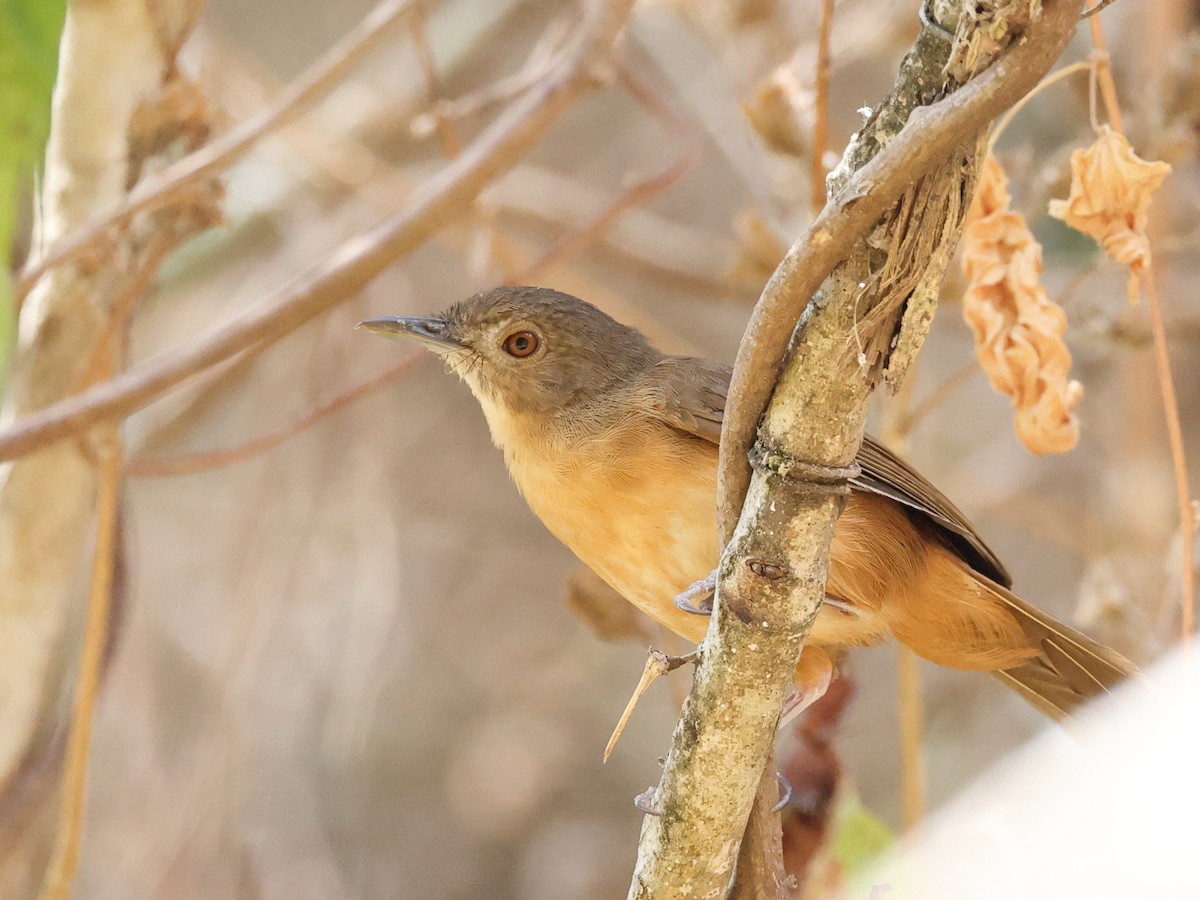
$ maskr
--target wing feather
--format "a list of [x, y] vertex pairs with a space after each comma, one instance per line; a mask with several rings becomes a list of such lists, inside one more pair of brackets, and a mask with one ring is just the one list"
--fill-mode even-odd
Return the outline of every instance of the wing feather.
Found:
[[[930, 482], [873, 437], [867, 434], [856, 458], [862, 471], [852, 482], [854, 488], [887, 497], [922, 515], [940, 530], [957, 552], [977, 571], [1005, 587], [1011, 585], [1011, 578], [1001, 562], [962, 512]], [[718, 445], [731, 374], [728, 367], [689, 357], [664, 357], [648, 372], [643, 384], [649, 407], [660, 420], [678, 430]]]

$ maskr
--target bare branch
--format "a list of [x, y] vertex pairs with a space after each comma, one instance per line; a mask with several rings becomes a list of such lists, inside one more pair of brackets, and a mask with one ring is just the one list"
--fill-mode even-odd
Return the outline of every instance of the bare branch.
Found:
[[361, 289], [397, 258], [421, 245], [471, 202], [489, 182], [512, 167], [554, 122], [557, 116], [593, 84], [592, 69], [609, 51], [632, 5], [632, 0], [606, 0], [594, 3], [571, 44], [540, 84], [521, 96], [458, 157], [416, 191], [406, 206], [365, 234], [350, 241], [327, 260], [274, 293], [245, 314], [197, 339], [189, 346], [151, 360], [120, 377], [22, 418], [0, 435], [0, 459], [10, 459], [67, 436], [104, 419], [129, 415], [195, 374], [263, 342], [276, 341]]
[[419, 365], [429, 359], [429, 355], [420, 350], [408, 354], [373, 377], [311, 407], [280, 428], [260, 435], [235, 446], [171, 457], [153, 458], [136, 457], [128, 462], [125, 471], [128, 476], [138, 478], [158, 478], [194, 474], [241, 462], [275, 448], [310, 427], [318, 421], [343, 409], [374, 392], [400, 381]]
[[323, 96], [381, 42], [390, 26], [419, 7], [423, 0], [383, 0], [354, 30], [281, 92], [270, 107], [197, 151], [143, 182], [110, 211], [63, 236], [23, 274], [17, 288], [17, 297], [24, 297], [47, 271], [77, 257], [113, 229], [128, 222], [137, 214], [164, 206], [183, 189], [209, 178], [236, 162], [266, 135], [290, 122]]
[[[86, 725], [99, 673], [95, 649], [104, 642], [103, 607], [108, 604], [113, 562], [105, 547], [114, 541], [111, 508], [116, 490], [110, 458], [83, 442], [59, 444], [0, 469], [0, 799], [23, 839], [0, 845], [0, 895], [25, 896], [40, 879], [52, 820], [47, 807], [57, 796], [57, 754], [66, 728], [60, 702], [75, 666], [69, 640], [81, 618], [80, 576], [91, 551], [95, 556], [92, 598], [98, 626], [88, 633], [88, 657], [83, 663], [71, 757], [75, 782], [67, 795], [65, 844], [75, 843], [86, 742]], [[179, 48], [195, 18], [193, 0], [158, 0], [153, 9], [143, 0], [116, 0], [102, 4], [69, 4], [62, 37], [34, 253], [121, 202], [130, 180], [171, 153], [184, 152], [208, 132], [203, 95], [164, 54]], [[3, 410], [6, 422], [75, 392], [92, 377], [108, 377], [122, 324], [169, 249], [213, 220], [216, 191], [209, 185], [187, 204], [139, 222], [114, 242], [104, 266], [52, 269], [22, 305]], [[93, 527], [98, 492], [102, 502], [97, 529]], [[39, 789], [26, 791], [31, 773]]]

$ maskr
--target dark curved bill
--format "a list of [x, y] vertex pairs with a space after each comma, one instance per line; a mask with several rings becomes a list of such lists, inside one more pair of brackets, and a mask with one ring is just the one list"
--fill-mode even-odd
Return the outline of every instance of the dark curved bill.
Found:
[[461, 348], [465, 345], [450, 336], [448, 323], [444, 320], [434, 317], [383, 317], [359, 322], [355, 328], [362, 328], [385, 337], [396, 339], [415, 339], [436, 349]]

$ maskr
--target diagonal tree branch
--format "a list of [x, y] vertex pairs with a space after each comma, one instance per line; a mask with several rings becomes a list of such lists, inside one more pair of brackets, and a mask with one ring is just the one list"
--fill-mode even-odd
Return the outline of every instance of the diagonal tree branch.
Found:
[[[975, 27], [988, 3], [968, 5], [949, 59], [928, 47], [929, 28], [905, 62], [899, 86], [852, 145], [833, 179], [832, 199], [807, 233], [795, 244], [766, 287], [739, 350], [722, 437], [721, 532], [727, 543], [719, 569], [718, 598], [692, 689], [673, 738], [656, 801], [660, 815], [645, 818], [630, 898], [704, 898], [724, 896], [799, 654], [822, 598], [832, 537], [863, 430], [867, 398], [885, 365], [904, 367], [895, 357], [919, 347], [942, 273], [973, 187], [973, 165], [986, 123], [1032, 88], [1065, 48], [1078, 22], [1081, 0], [1053, 0], [1030, 27], [1010, 11], [1004, 29]], [[930, 249], [905, 268], [897, 261], [917, 245]], [[928, 67], [933, 59], [948, 73], [931, 84]], [[798, 319], [800, 326], [787, 368], [781, 366]], [[937, 90], [954, 90], [956, 80], [966, 85], [933, 105]], [[993, 65], [994, 54], [1019, 33], [1019, 40]], [[984, 33], [997, 40], [989, 54], [977, 37]], [[874, 240], [863, 239], [888, 214]], [[1010, 4], [1016, 14], [1028, 4]]]
[[402, 209], [370, 231], [344, 244], [340, 250], [239, 317], [197, 339], [192, 345], [152, 359], [111, 381], [27, 415], [0, 434], [0, 459], [10, 459], [75, 433], [103, 419], [126, 416], [142, 408], [193, 375], [261, 343], [279, 340], [336, 304], [354, 295], [398, 258], [421, 245], [465, 208], [488, 183], [511, 168], [554, 122], [559, 114], [595, 83], [595, 71], [622, 28], [634, 0], [595, 0], [574, 38], [541, 82], [515, 100], [464, 152], [420, 188]]
[[24, 297], [49, 270], [77, 257], [109, 232], [125, 224], [138, 214], [168, 204], [181, 190], [217, 175], [251, 150], [265, 135], [286, 125], [326, 94], [387, 36], [390, 27], [421, 7], [421, 0], [384, 0], [358, 23], [355, 29], [279, 93], [270, 107], [151, 178], [142, 182], [116, 206], [59, 238], [22, 276], [18, 288], [18, 297]]

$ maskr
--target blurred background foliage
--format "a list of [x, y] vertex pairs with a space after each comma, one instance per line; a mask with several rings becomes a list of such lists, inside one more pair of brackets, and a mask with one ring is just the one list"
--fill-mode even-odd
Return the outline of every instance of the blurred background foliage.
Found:
[[[675, 653], [682, 647], [634, 623], [635, 643], [604, 644], [560, 601], [577, 564], [523, 506], [467, 390], [429, 360], [260, 455], [230, 465], [153, 478], [153, 460], [241, 445], [390, 368], [405, 350], [352, 331], [369, 316], [426, 313], [502, 280], [534, 281], [580, 295], [647, 331], [662, 348], [731, 360], [750, 308], [785, 247], [807, 222], [817, 0], [644, 0], [621, 49], [626, 75], [570, 109], [544, 141], [465, 215], [346, 304], [132, 418], [127, 428], [132, 460], [125, 505], [128, 582], [119, 613], [120, 638], [96, 724], [81, 898], [604, 898], [624, 895], [640, 823], [631, 798], [658, 778], [687, 670], [650, 691], [606, 767], [600, 751], [641, 669], [647, 641]], [[1017, 201], [1045, 245], [1047, 290], [1066, 308], [1077, 376], [1085, 385], [1081, 446], [1063, 457], [1032, 458], [1013, 437], [1008, 401], [987, 389], [957, 304], [963, 283], [952, 274], [907, 401], [906, 454], [973, 518], [1012, 571], [1022, 595], [1142, 661], [1176, 639], [1179, 582], [1172, 480], [1145, 313], [1126, 301], [1124, 272], [1044, 212], [1048, 198], [1066, 196], [1069, 152], [1091, 141], [1086, 76], [1049, 89], [1018, 116], [999, 146]], [[537, 46], [553, 46], [577, 12], [570, 0], [451, 0], [431, 5], [425, 27], [436, 78], [424, 70], [409, 29], [400, 28], [313, 112], [265, 140], [226, 175], [225, 223], [175, 252], [138, 311], [131, 334], [134, 362], [182, 344], [257, 301], [395, 209], [485, 124], [495, 104], [471, 115], [437, 104], [511, 79]], [[1200, 122], [1195, 11], [1179, 0], [1118, 3], [1108, 14], [1113, 62], [1135, 148], [1176, 166], [1152, 226], [1193, 472], [1200, 405], [1196, 127]], [[226, 129], [262, 110], [274, 94], [371, 8], [367, 1], [212, 0], [182, 57]], [[852, 652], [844, 669], [857, 692], [828, 734], [845, 773], [835, 854], [853, 869], [901, 824], [894, 650], [887, 647]], [[27, 250], [29, 188], [44, 135], [62, 3], [0, 3], [0, 246]], [[929, 802], [935, 807], [1046, 723], [990, 679], [923, 666]], [[831, 162], [859, 122], [858, 108], [883, 94], [917, 28], [916, 4], [842, 0], [836, 6], [829, 105]], [[1088, 54], [1082, 34], [1067, 59]]]
[[[55, 77], [59, 41], [66, 5], [65, 0], [1, 0], [0, 5], [0, 255], [9, 260], [14, 234], [29, 229], [33, 177], [45, 143], [50, 123], [50, 97]], [[7, 265], [0, 279], [0, 373], [11, 339], [15, 316], [12, 309], [11, 287]], [[27, 219], [22, 228], [18, 221], [22, 216]]]

